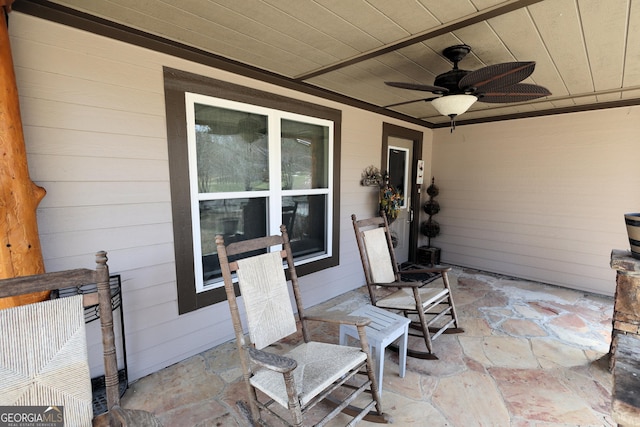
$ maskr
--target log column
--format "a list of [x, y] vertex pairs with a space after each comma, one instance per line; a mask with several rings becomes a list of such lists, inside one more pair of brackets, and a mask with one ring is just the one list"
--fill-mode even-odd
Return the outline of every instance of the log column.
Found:
[[[36, 210], [39, 203], [47, 192], [32, 182], [29, 175], [24, 137], [19, 105], [19, 100], [9, 39], [7, 18], [14, 0], [0, 0], [0, 278], [8, 278], [43, 273], [45, 272], [38, 232]], [[0, 309], [43, 300], [48, 297], [48, 292], [0, 299]]]

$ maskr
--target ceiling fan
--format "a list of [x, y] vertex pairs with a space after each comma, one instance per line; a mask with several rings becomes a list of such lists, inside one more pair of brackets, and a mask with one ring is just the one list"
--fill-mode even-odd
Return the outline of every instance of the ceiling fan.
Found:
[[470, 46], [462, 44], [449, 47], [443, 50], [443, 55], [453, 63], [453, 69], [437, 76], [433, 85], [399, 82], [384, 82], [389, 86], [406, 89], [431, 92], [439, 96], [398, 103], [386, 106], [385, 108], [421, 101], [431, 101], [436, 110], [451, 119], [451, 132], [455, 127], [455, 117], [467, 111], [475, 101], [490, 103], [508, 103], [529, 101], [538, 98], [551, 95], [549, 90], [541, 86], [531, 84], [519, 83], [533, 73], [536, 63], [532, 61], [522, 62], [512, 62], [490, 65], [474, 71], [465, 70], [458, 68], [458, 64], [471, 50]]

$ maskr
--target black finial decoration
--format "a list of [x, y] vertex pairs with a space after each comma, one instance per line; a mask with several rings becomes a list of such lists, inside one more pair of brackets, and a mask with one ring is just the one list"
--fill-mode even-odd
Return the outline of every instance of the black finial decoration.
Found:
[[437, 236], [440, 232], [440, 225], [433, 218], [440, 210], [440, 206], [438, 202], [433, 199], [439, 194], [439, 190], [435, 183], [435, 178], [432, 178], [431, 185], [426, 189], [429, 199], [423, 206], [424, 212], [429, 216], [428, 220], [421, 224], [421, 233], [427, 237], [428, 237], [428, 247], [431, 248], [431, 239]]

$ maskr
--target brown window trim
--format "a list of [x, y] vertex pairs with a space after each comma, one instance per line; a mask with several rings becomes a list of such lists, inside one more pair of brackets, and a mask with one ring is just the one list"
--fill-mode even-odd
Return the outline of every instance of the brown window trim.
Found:
[[224, 289], [219, 288], [199, 293], [195, 292], [195, 281], [192, 226], [191, 221], [187, 143], [185, 92], [191, 92], [305, 115], [334, 121], [333, 196], [333, 219], [332, 256], [321, 260], [304, 264], [296, 268], [298, 275], [301, 276], [339, 265], [340, 211], [339, 201], [340, 187], [340, 145], [342, 111], [231, 83], [170, 68], [163, 67], [164, 78], [170, 181], [173, 221], [174, 243], [179, 313], [182, 314], [226, 300]]

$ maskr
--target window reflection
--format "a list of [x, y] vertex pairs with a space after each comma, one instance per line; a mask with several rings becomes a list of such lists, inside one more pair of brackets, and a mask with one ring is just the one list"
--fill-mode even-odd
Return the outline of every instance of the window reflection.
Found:
[[328, 188], [328, 154], [329, 140], [328, 127], [282, 119], [281, 124], [281, 153], [282, 190]]
[[268, 139], [267, 116], [210, 106], [195, 103], [195, 107], [198, 189], [199, 193], [268, 190]]
[[[269, 118], [275, 113], [261, 114], [259, 109], [235, 110], [235, 106], [218, 107], [207, 103], [193, 101], [194, 122], [191, 142], [190, 172], [197, 181], [191, 184], [196, 187], [199, 206], [199, 225], [193, 229], [199, 230], [202, 265], [196, 262], [196, 272], [202, 271], [202, 288], [219, 286], [221, 276], [215, 240], [217, 234], [223, 235], [226, 244], [277, 233], [280, 224], [286, 225], [296, 262], [303, 260], [313, 260], [330, 255], [328, 232], [331, 227], [328, 207], [331, 135], [331, 127], [316, 120], [311, 123], [280, 117], [272, 123], [274, 129], [269, 129]], [[268, 167], [280, 163], [280, 170]]]
[[221, 276], [215, 240], [217, 234], [223, 235], [226, 244], [234, 242], [259, 237], [267, 236], [267, 198], [241, 198], [239, 199], [200, 201], [200, 228], [203, 266], [203, 276], [205, 283]]
[[282, 223], [286, 226], [290, 241], [294, 258], [298, 260], [327, 253], [326, 228], [326, 195], [301, 196], [283, 197], [283, 202]]

